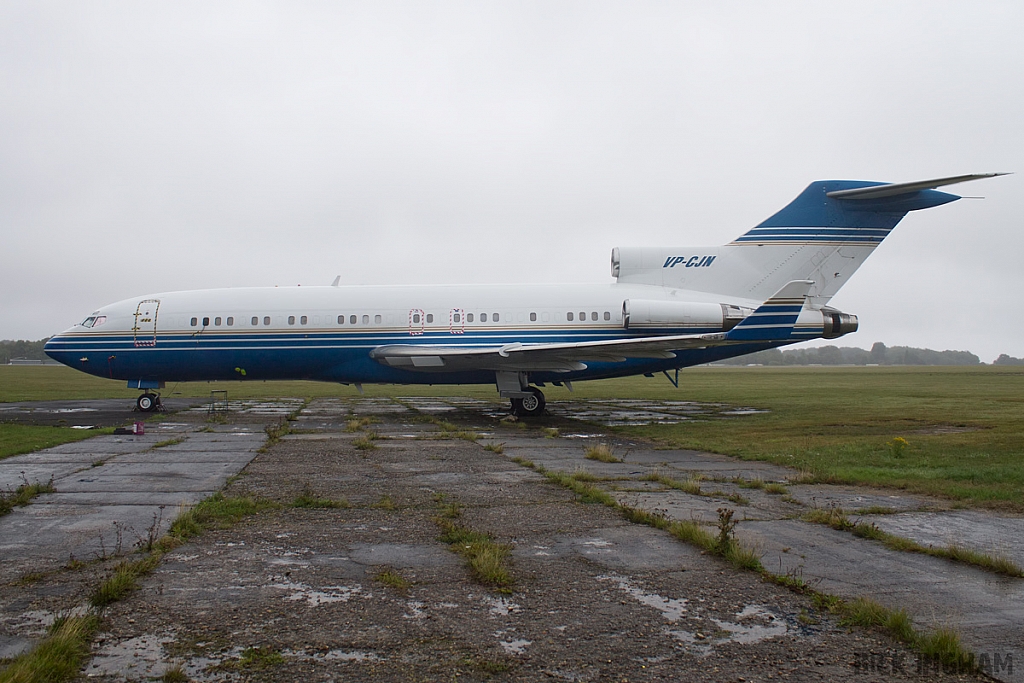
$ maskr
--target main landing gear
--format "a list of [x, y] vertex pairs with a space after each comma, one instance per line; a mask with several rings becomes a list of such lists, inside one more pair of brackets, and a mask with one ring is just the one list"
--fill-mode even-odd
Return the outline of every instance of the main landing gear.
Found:
[[531, 386], [524, 389], [529, 395], [519, 398], [511, 398], [511, 409], [513, 414], [519, 417], [534, 417], [543, 414], [546, 403], [544, 395], [540, 389]]
[[139, 396], [136, 402], [136, 406], [135, 410], [139, 412], [153, 412], [157, 411], [162, 407], [160, 395], [147, 392]]

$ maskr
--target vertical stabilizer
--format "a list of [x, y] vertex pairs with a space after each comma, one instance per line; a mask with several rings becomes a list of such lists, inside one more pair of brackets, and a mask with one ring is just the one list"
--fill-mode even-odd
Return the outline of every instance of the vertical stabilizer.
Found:
[[812, 308], [820, 308], [828, 302], [908, 212], [942, 205], [961, 198], [932, 188], [1003, 174], [977, 174], [908, 183], [890, 184], [867, 181], [834, 180], [813, 182], [786, 207], [725, 246], [706, 248], [616, 249], [613, 253], [613, 272], [620, 282], [656, 285], [759, 301], [764, 301], [791, 281], [813, 280], [808, 296]]

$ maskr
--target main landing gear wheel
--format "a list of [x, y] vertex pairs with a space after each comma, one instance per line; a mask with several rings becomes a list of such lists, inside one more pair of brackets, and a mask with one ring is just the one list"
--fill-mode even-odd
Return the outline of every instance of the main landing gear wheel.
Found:
[[544, 395], [541, 390], [535, 387], [528, 387], [527, 391], [533, 395], [522, 398], [515, 398], [511, 399], [512, 413], [517, 416], [524, 417], [533, 417], [541, 415], [544, 411], [546, 403]]
[[136, 407], [139, 412], [154, 412], [160, 407], [160, 399], [158, 395], [150, 393], [144, 393], [138, 397]]

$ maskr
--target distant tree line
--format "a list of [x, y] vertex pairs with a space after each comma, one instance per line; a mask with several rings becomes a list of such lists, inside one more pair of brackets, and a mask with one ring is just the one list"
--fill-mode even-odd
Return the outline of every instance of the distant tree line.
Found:
[[38, 341], [16, 340], [4, 340], [0, 341], [0, 364], [7, 364], [12, 359], [49, 360], [49, 357], [43, 352], [43, 348], [48, 338]]
[[[780, 349], [772, 349], [719, 362], [730, 365], [760, 364], [765, 365], [955, 365], [976, 365], [981, 363], [980, 358], [971, 352], [949, 350], [941, 351], [903, 346], [887, 347], [884, 343], [876, 342], [870, 351], [855, 347], [846, 347], [826, 346], [814, 348]], [[1003, 354], [996, 364], [1015, 364], [1008, 361], [1018, 361]], [[1000, 362], [1004, 357], [1007, 361]]]
[[1012, 365], [1017, 366], [1024, 365], [1024, 358], [1018, 358], [1012, 357], [1006, 354], [1001, 354], [993, 363], [993, 365]]

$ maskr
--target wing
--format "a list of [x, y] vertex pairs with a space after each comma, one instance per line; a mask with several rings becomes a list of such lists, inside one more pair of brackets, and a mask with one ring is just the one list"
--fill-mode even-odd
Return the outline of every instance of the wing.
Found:
[[586, 362], [624, 362], [628, 359], [673, 359], [678, 351], [761, 341], [782, 341], [790, 339], [813, 281], [792, 281], [728, 332], [627, 338], [582, 342], [462, 346], [397, 344], [377, 347], [369, 355], [378, 362], [393, 367], [422, 372], [443, 372], [481, 370], [500, 372], [537, 371], [570, 372], [587, 369]]

